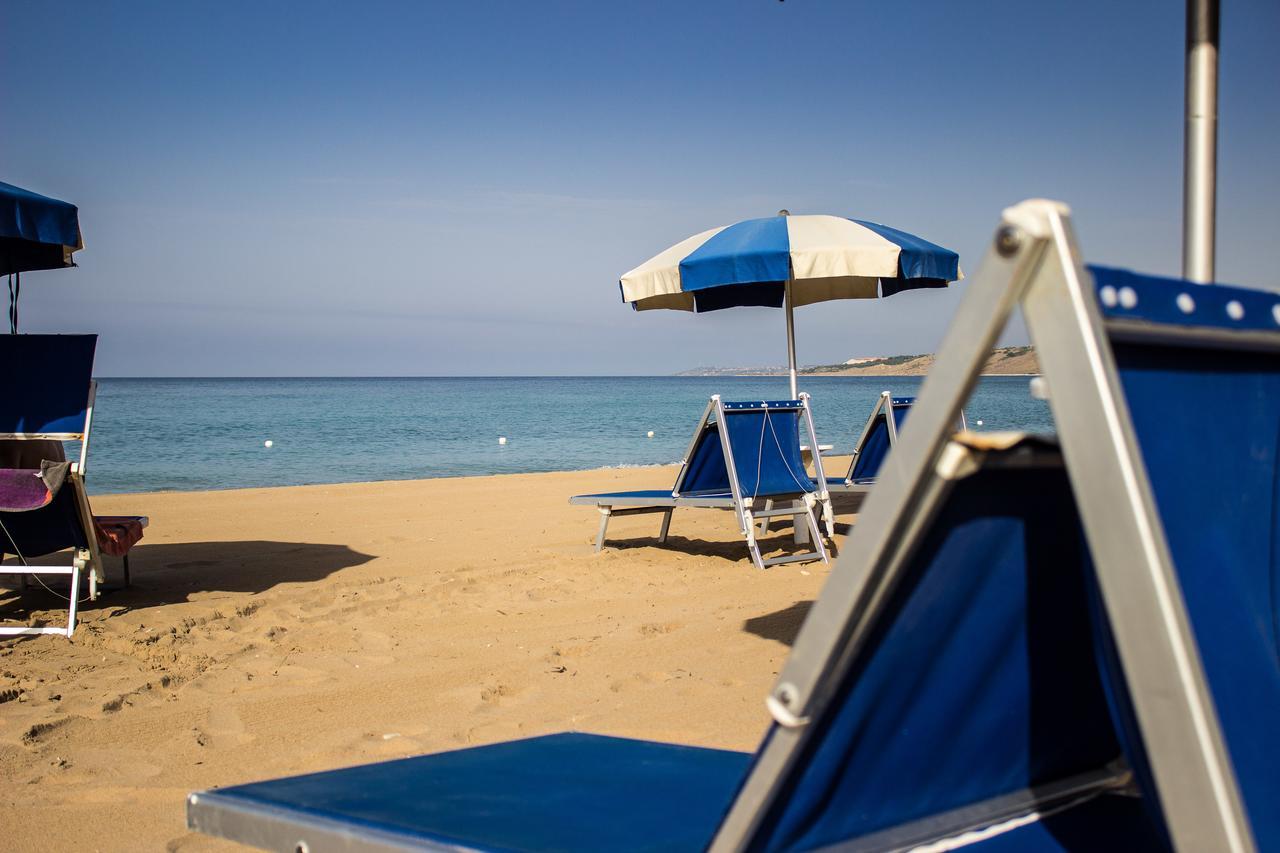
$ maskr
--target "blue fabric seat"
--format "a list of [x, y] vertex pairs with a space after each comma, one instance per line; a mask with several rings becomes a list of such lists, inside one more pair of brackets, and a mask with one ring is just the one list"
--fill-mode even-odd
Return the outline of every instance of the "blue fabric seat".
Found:
[[750, 754], [577, 734], [560, 734], [236, 787], [209, 796], [233, 808], [282, 811], [298, 821], [297, 837], [310, 837], [312, 849], [319, 849], [312, 833], [336, 822], [359, 832], [367, 839], [383, 839], [412, 845], [467, 850], [652, 851], [703, 849], [710, 841], [746, 770]]
[[[1280, 403], [1280, 351], [1236, 346], [1185, 345], [1120, 340], [1113, 347], [1142, 455], [1146, 465], [1217, 714], [1260, 849], [1280, 849], [1280, 670]], [[1098, 290], [1130, 288], [1134, 294], [1133, 305], [1102, 299], [1104, 315], [1117, 320], [1195, 326], [1218, 325], [1226, 329], [1276, 329], [1276, 295], [1242, 288], [1199, 285], [1108, 268], [1091, 267]], [[1179, 294], [1193, 293], [1197, 308], [1190, 315], [1176, 305]], [[1228, 304], [1234, 302], [1241, 307], [1240, 319], [1233, 319]]]
[[[806, 396], [797, 401], [726, 402], [714, 396], [699, 421], [671, 491], [639, 490], [571, 496], [570, 504], [594, 506], [602, 513], [595, 550], [604, 548], [609, 522], [613, 516], [660, 513], [664, 516], [658, 542], [665, 543], [675, 508], [705, 508], [734, 510], [753, 562], [760, 568], [782, 562], [827, 558], [810, 501], [822, 503], [824, 517], [831, 521], [830, 505], [825, 483], [810, 479], [800, 452], [802, 422], [815, 446], [816, 442]], [[766, 560], [760, 553], [751, 519], [787, 515], [808, 526], [815, 550]], [[772, 509], [773, 501], [791, 501], [795, 507], [792, 511]], [[757, 499], [767, 501], [764, 511], [753, 508]]]
[[[1089, 558], [1067, 476], [1059, 461], [1001, 467], [996, 456], [978, 473], [958, 481], [909, 562], [893, 599], [884, 605], [873, 641], [835, 690], [825, 712], [809, 721], [810, 745], [776, 810], [764, 818], [757, 850], [810, 850], [847, 841], [885, 835], [887, 847], [909, 846], [928, 840], [930, 832], [957, 828], [939, 816], [1069, 779], [1102, 773], [1125, 755], [1110, 674], [1099, 666], [1096, 642], [1100, 631]], [[1160, 846], [1159, 834], [1143, 836], [1144, 849]], [[1116, 796], [1093, 790], [1088, 800]]]

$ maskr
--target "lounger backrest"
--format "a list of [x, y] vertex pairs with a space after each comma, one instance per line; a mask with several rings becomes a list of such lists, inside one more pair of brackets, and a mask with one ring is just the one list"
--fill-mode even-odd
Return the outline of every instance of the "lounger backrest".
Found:
[[814, 491], [814, 487], [806, 472], [800, 449], [800, 419], [803, 413], [803, 403], [799, 401], [766, 401], [762, 402], [723, 402], [724, 426], [739, 485], [745, 498], [790, 495]]
[[1091, 267], [1131, 416], [1221, 729], [1259, 850], [1280, 848], [1280, 724], [1280, 499], [1280, 344], [1280, 295], [1224, 286], [1208, 286]]
[[[988, 467], [958, 482], [914, 554], [869, 643], [820, 715], [807, 724], [813, 730], [798, 764], [803, 768], [778, 799], [775, 813], [764, 817], [753, 850], [812, 849], [893, 831], [884, 847], [906, 847], [946, 831], [946, 813], [1035, 787], [1099, 770], [1122, 754], [1093, 652], [1094, 621], [1089, 562], [1069, 484], [1060, 463], [1029, 467]], [[910, 824], [933, 819], [927, 829]]]
[[[676, 496], [725, 495], [732, 490], [725, 446], [732, 459], [741, 495], [745, 498], [791, 495], [814, 491], [814, 486], [808, 478], [800, 452], [800, 419], [803, 414], [803, 403], [798, 401], [721, 402], [723, 421], [707, 420], [695, 441], [673, 492]], [[728, 434], [722, 439], [721, 430]]]
[[93, 362], [97, 335], [65, 335], [19, 334], [0, 337], [0, 437], [16, 435], [67, 439], [83, 437], [88, 412]]
[[895, 429], [901, 429], [914, 401], [914, 397], [896, 397], [888, 399], [886, 406], [881, 407], [866, 430], [858, 448], [849, 475], [850, 479], [872, 479], [876, 477], [893, 444], [893, 440], [889, 427], [889, 419], [893, 417]]
[[695, 441], [687, 463], [676, 486], [674, 494], [689, 496], [730, 493], [731, 488], [720, 435], [720, 425], [714, 421], [705, 421]]

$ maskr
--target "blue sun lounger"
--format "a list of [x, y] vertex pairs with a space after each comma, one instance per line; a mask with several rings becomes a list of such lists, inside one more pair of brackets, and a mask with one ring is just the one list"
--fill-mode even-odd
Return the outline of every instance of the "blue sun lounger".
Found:
[[[191, 828], [275, 850], [819, 850], [1280, 850], [1280, 748], [1275, 539], [1280, 508], [1280, 295], [1159, 279], [1080, 265], [1065, 208], [1038, 200], [1008, 210], [981, 273], [971, 284], [895, 452], [895, 473], [872, 491], [838, 564], [806, 620], [767, 703], [774, 721], [755, 755], [576, 734], [558, 735], [192, 794], [187, 803]], [[952, 433], [956, 418], [999, 332], [1020, 304], [1041, 358], [1058, 439]], [[1226, 391], [1234, 402], [1230, 419], [1205, 417]]]
[[[894, 396], [888, 391], [883, 391], [872, 410], [855, 445], [849, 468], [844, 476], [837, 478], [827, 477], [826, 482], [829, 490], [834, 493], [854, 493], [867, 491], [874, 485], [881, 468], [891, 449], [897, 442], [898, 436], [915, 401], [915, 397], [903, 396]], [[963, 410], [958, 419], [957, 427], [961, 432], [968, 428]]]
[[[67, 627], [37, 626], [0, 626], [0, 635], [57, 633], [70, 637], [74, 632], [82, 575], [87, 575], [89, 600], [96, 599], [104, 574], [94, 523], [84, 484], [96, 387], [91, 378], [97, 335], [0, 335], [0, 439], [8, 450], [28, 446], [42, 450], [59, 441], [80, 441], [80, 456], [76, 463], [63, 463], [61, 451], [42, 465], [38, 451], [19, 467], [8, 467], [13, 461], [0, 458], [0, 574], [27, 576], [50, 574], [70, 577]], [[69, 549], [70, 563], [62, 565], [29, 564], [26, 560]], [[145, 517], [127, 517], [145, 526]], [[2, 561], [7, 553], [14, 560]]]
[[[659, 542], [666, 542], [672, 515], [677, 508], [709, 508], [733, 511], [754, 563], [760, 568], [785, 563], [828, 559], [814, 509], [821, 503], [823, 516], [830, 520], [829, 496], [820, 473], [817, 482], [809, 478], [800, 451], [800, 430], [802, 422], [811, 446], [818, 446], [807, 395], [801, 394], [801, 399], [792, 401], [728, 402], [713, 395], [698, 422], [671, 490], [647, 490], [581, 495], [570, 498], [570, 504], [595, 506], [602, 515], [595, 550], [603, 549], [609, 522], [615, 516], [663, 513]], [[754, 520], [791, 515], [808, 533], [814, 551], [763, 559], [757, 542]], [[771, 502], [763, 509], [755, 509], [756, 500]], [[773, 503], [785, 502], [788, 506], [774, 509]]]
[[[856, 442], [851, 457], [849, 469], [843, 477], [831, 478], [824, 475], [824, 481], [829, 494], [865, 493], [873, 486], [880, 468], [897, 438], [898, 430], [904, 422], [914, 397], [895, 397], [886, 390], [879, 396]], [[760, 522], [760, 534], [768, 534], [770, 519], [766, 518]], [[829, 534], [834, 532], [833, 509], [826, 519]], [[815, 457], [815, 466], [820, 465], [820, 454]], [[772, 503], [766, 503], [766, 509], [772, 509]]]
[[828, 488], [834, 492], [846, 492], [865, 491], [872, 486], [889, 451], [896, 442], [898, 433], [904, 423], [914, 401], [914, 397], [893, 397], [889, 391], [883, 391], [878, 399], [856, 443], [847, 473], [841, 478], [827, 478]]

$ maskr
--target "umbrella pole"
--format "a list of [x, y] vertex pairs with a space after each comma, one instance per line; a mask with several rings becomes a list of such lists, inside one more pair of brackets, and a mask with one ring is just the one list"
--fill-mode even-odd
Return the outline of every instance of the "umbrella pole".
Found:
[[797, 380], [797, 364], [796, 360], [794, 326], [792, 292], [793, 282], [789, 277], [785, 284], [784, 295], [784, 304], [786, 319], [787, 347], [790, 387], [790, 400], [798, 399]]
[[1215, 275], [1216, 164], [1219, 14], [1219, 0], [1187, 0], [1184, 173], [1183, 252], [1183, 278], [1202, 283], [1213, 282]]

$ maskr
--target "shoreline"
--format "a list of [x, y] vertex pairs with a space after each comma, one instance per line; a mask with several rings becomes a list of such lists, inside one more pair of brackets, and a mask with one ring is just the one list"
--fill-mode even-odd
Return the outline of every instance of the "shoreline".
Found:
[[[833, 372], [818, 373], [799, 373], [798, 378], [808, 379], [813, 378], [924, 378], [928, 373], [897, 373], [881, 372], [864, 374], [856, 372]], [[711, 374], [683, 375], [692, 378], [707, 378], [721, 375], [734, 378], [772, 378], [787, 377], [788, 373], [784, 371], [780, 373], [761, 373]], [[1037, 373], [980, 373], [978, 378], [1031, 377], [1036, 377], [1043, 374]]]
[[[284, 484], [267, 486], [237, 486], [141, 491], [89, 492], [89, 501], [144, 496], [162, 496], [236, 492], [275, 491], [283, 489], [308, 489], [341, 486], [369, 486], [415, 482], [425, 482], [565, 474], [578, 474], [601, 472], [658, 469], [679, 466], [680, 459], [673, 462], [622, 464], [591, 468], [482, 473], [442, 474], [424, 477], [411, 477], [374, 480], [350, 480]], [[823, 457], [831, 459], [839, 457]]]

